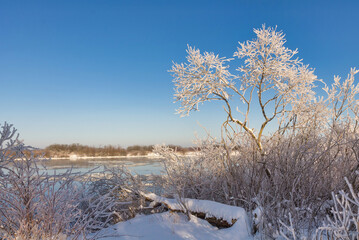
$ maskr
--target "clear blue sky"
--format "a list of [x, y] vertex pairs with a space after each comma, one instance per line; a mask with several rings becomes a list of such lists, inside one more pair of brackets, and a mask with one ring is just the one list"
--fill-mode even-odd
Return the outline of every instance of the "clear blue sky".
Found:
[[27, 144], [43, 147], [53, 143], [78, 143], [98, 146], [108, 144], [126, 146], [136, 144], [154, 144], [159, 143], [191, 145], [195, 132], [203, 133], [201, 125], [211, 131], [214, 135], [218, 134], [224, 116], [220, 106], [210, 104], [185, 119], [174, 114], [173, 91], [172, 79], [167, 70], [171, 68], [172, 62], [184, 62], [187, 43], [204, 51], [212, 51], [226, 57], [231, 57], [237, 46], [237, 42], [254, 38], [252, 28], [258, 28], [264, 23], [268, 26], [277, 26], [286, 33], [289, 48], [298, 48], [300, 58], [316, 70], [316, 75], [330, 83], [336, 73], [345, 77], [351, 67], [359, 67], [359, 1], [208, 1], [99, 1], [32, 1], [0, 0], [0, 122], [7, 121], [14, 124]]

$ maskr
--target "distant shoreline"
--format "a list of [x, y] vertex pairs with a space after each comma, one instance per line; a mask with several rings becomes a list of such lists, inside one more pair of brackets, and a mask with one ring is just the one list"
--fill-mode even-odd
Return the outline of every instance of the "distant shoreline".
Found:
[[78, 156], [70, 155], [72, 156], [64, 157], [50, 157], [47, 159], [56, 160], [61, 160], [68, 159], [72, 160], [83, 159], [106, 159], [123, 158], [163, 158], [163, 157], [155, 155], [136, 155], [122, 156], [124, 155], [116, 156]]

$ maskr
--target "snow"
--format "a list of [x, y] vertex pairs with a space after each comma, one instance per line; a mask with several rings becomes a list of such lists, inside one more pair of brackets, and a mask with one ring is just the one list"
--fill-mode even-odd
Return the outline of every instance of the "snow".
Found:
[[78, 156], [76, 154], [72, 154], [73, 155], [70, 155], [69, 159], [71, 160], [69, 161], [74, 161], [78, 160]]
[[252, 213], [254, 221], [254, 224], [257, 225], [262, 221], [263, 212], [261, 207], [259, 206], [255, 208]]
[[151, 215], [139, 215], [129, 221], [121, 222], [99, 232], [100, 240], [113, 240], [117, 239], [126, 240], [133, 240], [137, 239], [146, 240], [165, 240], [169, 239], [174, 240], [180, 240], [182, 239], [193, 240], [252, 240], [253, 239], [244, 227], [236, 222], [232, 227], [225, 229], [219, 229], [210, 225], [206, 220], [200, 219], [192, 215], [191, 216], [189, 221], [184, 213], [165, 212]]

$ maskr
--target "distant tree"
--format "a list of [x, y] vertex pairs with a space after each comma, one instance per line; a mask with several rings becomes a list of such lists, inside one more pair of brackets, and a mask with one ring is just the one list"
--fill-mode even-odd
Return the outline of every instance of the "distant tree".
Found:
[[[116, 147], [111, 145], [107, 145], [102, 147], [95, 147], [78, 144], [52, 144], [44, 149], [45, 156], [50, 157], [55, 157], [53, 156], [62, 157], [68, 157], [72, 154], [76, 154], [80, 156], [126, 156], [127, 154], [138, 155], [145, 155], [152, 151], [153, 147], [152, 145], [144, 146], [136, 145], [127, 147], [126, 149], [119, 146]], [[186, 149], [182, 151], [189, 151]], [[178, 147], [182, 149], [179, 145]]]

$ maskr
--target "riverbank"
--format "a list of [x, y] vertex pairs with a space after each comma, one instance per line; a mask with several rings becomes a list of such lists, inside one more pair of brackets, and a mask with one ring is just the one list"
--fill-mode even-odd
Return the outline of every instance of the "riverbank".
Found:
[[[96, 147], [78, 144], [54, 144], [42, 149], [35, 150], [39, 154], [44, 154], [44, 157], [54, 159], [71, 159], [76, 160], [78, 159], [107, 158], [111, 159], [116, 158], [145, 157], [150, 158], [159, 158], [152, 152], [154, 147], [153, 145], [146, 146], [142, 146], [136, 145], [125, 148], [118, 146], [114, 146], [108, 145], [106, 146]], [[184, 147], [172, 145], [167, 146], [180, 154], [185, 154], [193, 152], [194, 149], [190, 147]]]

